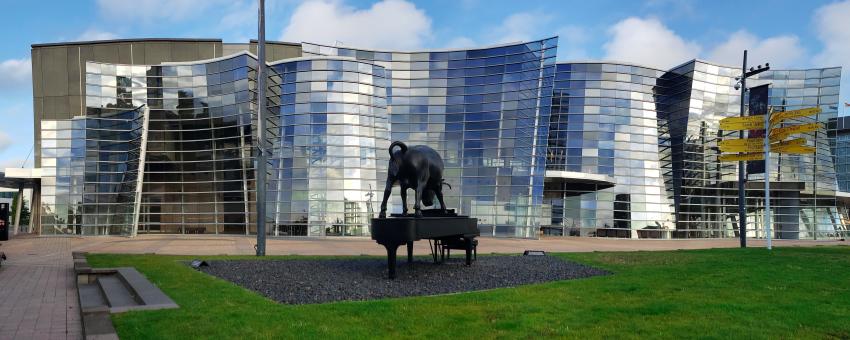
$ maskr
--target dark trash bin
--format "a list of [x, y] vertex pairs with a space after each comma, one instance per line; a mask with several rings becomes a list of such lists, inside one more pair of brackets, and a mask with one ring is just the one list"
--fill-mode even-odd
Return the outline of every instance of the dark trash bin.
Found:
[[9, 208], [10, 208], [8, 203], [0, 203], [0, 241], [8, 241], [9, 239], [10, 220], [9, 215]]

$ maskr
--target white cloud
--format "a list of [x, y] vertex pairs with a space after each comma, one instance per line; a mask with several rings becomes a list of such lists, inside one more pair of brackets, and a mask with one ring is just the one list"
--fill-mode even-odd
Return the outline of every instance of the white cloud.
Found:
[[426, 41], [432, 37], [431, 20], [424, 12], [413, 4], [404, 0], [385, 0], [375, 3], [369, 9], [359, 9], [346, 5], [339, 1], [319, 0], [302, 3], [294, 11], [289, 23], [281, 33], [280, 40], [298, 42], [302, 41], [332, 44], [338, 41], [347, 46], [386, 49], [413, 49], [423, 47]]
[[[250, 26], [256, 30], [258, 11], [258, 6], [256, 1], [234, 1], [229, 7], [226, 14], [225, 14], [220, 21], [220, 28], [228, 28]], [[266, 14], [268, 17], [268, 9], [266, 9]]]
[[103, 40], [107, 40], [116, 39], [117, 35], [113, 33], [99, 30], [94, 28], [89, 28], [78, 36], [76, 39], [78, 41], [88, 41]]
[[[257, 35], [258, 5], [256, 0], [244, 0], [242, 1], [234, 1], [226, 7], [224, 14], [212, 32], [212, 34], [218, 35], [226, 42], [239, 42], [244, 43], [251, 39], [257, 39]], [[268, 33], [269, 20], [273, 17], [274, 12], [274, 8], [266, 4], [266, 24]]]
[[472, 39], [467, 37], [460, 36], [462, 37], [457, 37], [450, 40], [443, 48], [451, 49], [460, 48], [469, 48], [474, 47], [478, 44]]
[[520, 12], [508, 16], [501, 24], [493, 30], [494, 34], [498, 37], [498, 42], [503, 43], [526, 41], [536, 40], [542, 37], [537, 37], [540, 26], [542, 26], [552, 18], [541, 12]]
[[582, 27], [570, 25], [569, 26], [565, 26], [557, 30], [559, 38], [558, 45], [558, 60], [569, 60], [588, 59], [588, 52], [585, 46], [589, 39], [589, 32]]
[[126, 21], [127, 20], [139, 20], [150, 23], [156, 20], [166, 20], [175, 21], [187, 18], [193, 16], [200, 16], [206, 9], [228, 2], [221, 0], [98, 0], [97, 5], [102, 16], [109, 19]]
[[815, 56], [814, 61], [820, 66], [836, 66], [841, 65], [845, 67], [850, 67], [850, 30], [847, 25], [847, 18], [850, 18], [850, 1], [844, 1], [822, 6], [815, 11], [814, 20], [818, 38], [824, 45], [824, 50]]
[[479, 41], [465, 36], [460, 36], [451, 40], [444, 46], [447, 48], [461, 48], [487, 46], [497, 44], [521, 42], [533, 41], [562, 34], [565, 28], [561, 28], [556, 32], [552, 32], [548, 24], [552, 22], [553, 16], [540, 11], [529, 11], [515, 13], [505, 17], [499, 24], [485, 27]]
[[31, 85], [31, 73], [32, 69], [31, 64], [31, 60], [27, 58], [28, 59], [10, 59], [0, 62], [0, 89], [5, 90], [18, 90], [25, 89]]
[[783, 68], [798, 67], [805, 59], [805, 50], [802, 46], [798, 37], [794, 35], [785, 35], [772, 37], [762, 40], [745, 30], [740, 30], [730, 35], [728, 40], [713, 48], [708, 55], [708, 60], [726, 65], [736, 66], [741, 63], [743, 50], [748, 49], [748, 60], [752, 64], [768, 62], [776, 67]]
[[611, 39], [603, 47], [606, 53], [605, 59], [631, 62], [666, 69], [698, 56], [702, 47], [694, 41], [687, 41], [668, 28], [656, 18], [645, 18], [630, 17], [617, 23], [609, 29], [608, 33], [611, 35]]

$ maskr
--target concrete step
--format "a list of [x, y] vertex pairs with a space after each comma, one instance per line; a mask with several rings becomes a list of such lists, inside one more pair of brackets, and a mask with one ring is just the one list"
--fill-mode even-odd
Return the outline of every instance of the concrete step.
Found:
[[84, 313], [108, 311], [109, 306], [99, 286], [95, 282], [90, 284], [79, 284], [78, 288], [79, 290], [79, 298], [81, 306], [81, 312]]
[[131, 309], [140, 305], [136, 298], [135, 294], [125, 284], [117, 275], [108, 275], [104, 276], [98, 277], [97, 282], [103, 293], [110, 308], [110, 312], [115, 313], [122, 312]]
[[159, 309], [178, 308], [179, 306], [175, 303], [157, 287], [134, 268], [130, 267], [122, 267], [116, 269], [118, 277], [131, 292], [134, 296], [139, 305], [132, 309], [137, 309], [152, 310]]

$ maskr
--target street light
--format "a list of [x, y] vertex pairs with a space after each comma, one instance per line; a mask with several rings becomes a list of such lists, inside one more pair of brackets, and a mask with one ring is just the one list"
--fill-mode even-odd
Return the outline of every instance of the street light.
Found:
[[256, 256], [265, 256], [266, 250], [266, 176], [266, 155], [267, 151], [266, 138], [266, 99], [265, 95], [266, 89], [265, 40], [264, 0], [259, 0], [258, 7], [258, 60], [257, 83], [258, 96], [257, 100], [258, 104], [257, 110], [257, 137], [256, 178], [256, 224], [257, 239], [256, 252]]
[[[746, 222], [747, 218], [745, 201], [746, 197], [745, 190], [746, 170], [744, 161], [739, 161], [738, 168], [738, 198], [739, 220], [740, 248], [746, 248]], [[746, 83], [747, 78], [770, 69], [769, 63], [766, 63], [765, 66], [759, 65], [756, 67], [751, 67], [747, 71], [747, 50], [744, 50], [742, 70], [742, 76], [734, 78], [738, 81], [734, 86], [735, 90], [740, 90], [740, 116], [745, 117], [745, 94], [747, 90]], [[744, 130], [739, 130], [739, 139], [745, 139]]]

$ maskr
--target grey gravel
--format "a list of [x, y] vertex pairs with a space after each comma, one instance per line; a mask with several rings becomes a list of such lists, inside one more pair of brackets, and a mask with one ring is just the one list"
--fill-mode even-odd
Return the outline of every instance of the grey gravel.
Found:
[[462, 258], [453, 258], [442, 264], [435, 264], [428, 258], [416, 258], [412, 267], [400, 256], [395, 280], [387, 279], [386, 260], [374, 258], [322, 259], [210, 261], [208, 267], [201, 267], [202, 271], [259, 293], [273, 300], [288, 304], [309, 304], [348, 300], [367, 300], [396, 297], [433, 295], [498, 288], [553, 281], [574, 279], [609, 274], [609, 272], [551, 256], [481, 256], [468, 268]]

